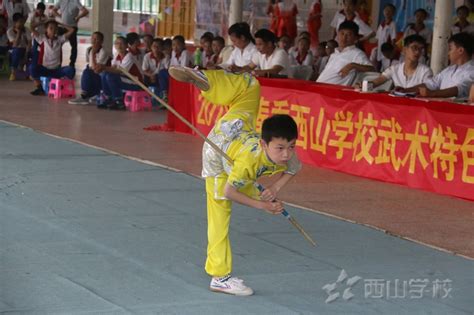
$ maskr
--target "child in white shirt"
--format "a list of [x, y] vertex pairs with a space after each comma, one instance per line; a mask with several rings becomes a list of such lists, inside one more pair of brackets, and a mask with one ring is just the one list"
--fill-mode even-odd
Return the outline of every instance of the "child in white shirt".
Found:
[[10, 70], [11, 68], [10, 80], [13, 81], [16, 79], [16, 70], [23, 70], [23, 68], [26, 63], [27, 52], [31, 46], [31, 38], [30, 31], [24, 26], [25, 22], [25, 19], [21, 13], [15, 13], [13, 16], [13, 26], [7, 30], [7, 36], [12, 45]]
[[144, 60], [142, 67], [143, 72], [145, 77], [145, 84], [156, 87], [159, 96], [166, 101], [167, 99], [169, 77], [168, 72], [166, 66], [166, 60], [164, 59], [164, 55], [162, 51], [163, 47], [163, 41], [160, 39], [155, 39], [151, 46], [151, 51], [145, 55]]
[[170, 66], [177, 66], [190, 67], [194, 64], [193, 63], [191, 59], [191, 55], [189, 53], [186, 49], [185, 44], [185, 40], [183, 36], [181, 35], [177, 35], [173, 37], [172, 44], [172, 51], [170, 63]]
[[[31, 64], [30, 73], [34, 80], [35, 90], [30, 93], [33, 95], [46, 95], [41, 85], [40, 78], [42, 76], [57, 78], [61, 78], [66, 77], [73, 80], [75, 73], [75, 68], [71, 67], [72, 66], [61, 67], [62, 47], [63, 45], [74, 32], [74, 28], [64, 25], [52, 20], [45, 23], [45, 34], [39, 34], [36, 30], [32, 30], [33, 38], [38, 42], [40, 49], [38, 63]], [[66, 33], [62, 35], [58, 36], [58, 25], [66, 29]]]

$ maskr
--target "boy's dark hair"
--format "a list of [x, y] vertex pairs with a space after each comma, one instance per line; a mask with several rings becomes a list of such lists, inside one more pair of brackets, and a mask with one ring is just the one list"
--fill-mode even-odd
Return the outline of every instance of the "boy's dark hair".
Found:
[[116, 41], [117, 39], [122, 41], [126, 46], [127, 43], [127, 39], [123, 36], [117, 36]]
[[355, 36], [358, 36], [359, 32], [359, 27], [355, 22], [351, 21], [343, 21], [339, 26], [338, 31], [345, 30], [351, 30]]
[[395, 49], [394, 45], [390, 43], [385, 43], [381, 45], [381, 52], [384, 53], [384, 52], [386, 53], [393, 52]]
[[238, 22], [229, 27], [228, 32], [228, 36], [232, 35], [239, 38], [243, 36], [244, 37], [248, 40], [252, 42], [254, 42], [254, 40], [251, 34], [249, 24], [245, 22]]
[[173, 37], [173, 41], [177, 41], [181, 43], [184, 47], [185, 43], [185, 39], [184, 36], [181, 35], [177, 35]]
[[291, 141], [298, 138], [298, 131], [296, 123], [291, 116], [284, 114], [276, 114], [264, 120], [262, 126], [262, 138], [266, 143], [270, 143], [273, 138], [281, 138]]
[[155, 38], [154, 38], [152, 43], [157, 43], [159, 47], [163, 47], [164, 43], [164, 40], [161, 38], [157, 38], [159, 37]]
[[100, 40], [103, 42], [104, 41], [104, 37], [103, 33], [99, 31], [96, 31], [92, 33], [95, 34], [99, 39]]
[[415, 15], [419, 12], [423, 13], [425, 16], [426, 19], [429, 15], [429, 14], [425, 9], [421, 8], [420, 8], [416, 10], [415, 11], [414, 13]]
[[357, 0], [343, 0], [343, 3], [348, 4], [352, 4], [353, 6], [357, 6]]
[[393, 4], [389, 3], [385, 5], [384, 8], [384, 9], [388, 7], [392, 9], [394, 13], [396, 12], [396, 8]]
[[172, 40], [169, 38], [167, 38], [163, 40], [163, 46], [164, 48], [168, 48], [172, 46]]
[[12, 18], [13, 22], [17, 22], [17, 21], [25, 19], [24, 18], [24, 16], [20, 13], [15, 13]]
[[474, 39], [472, 35], [468, 33], [460, 33], [453, 35], [449, 38], [448, 43], [453, 43], [458, 47], [463, 47], [466, 52], [470, 59], [471, 58], [473, 53], [474, 47], [473, 43]]
[[147, 34], [143, 35], [142, 39], [143, 37], [143, 39], [146, 38], [151, 38], [153, 41], [153, 36], [150, 34]]
[[320, 48], [325, 49], [326, 48], [327, 42], [326, 41], [322, 41], [318, 44], [318, 48], [319, 46]]
[[140, 39], [139, 35], [135, 32], [131, 32], [126, 35], [126, 41], [128, 45], [132, 45], [140, 41]]
[[199, 38], [202, 39], [207, 39], [211, 41], [214, 39], [214, 34], [210, 32], [206, 32]]
[[48, 20], [45, 24], [45, 28], [46, 28], [50, 27], [48, 26], [52, 24], [56, 26], [57, 28], [58, 26], [58, 22], [54, 20]]
[[39, 2], [36, 7], [37, 10], [41, 10], [45, 11], [46, 9], [46, 7], [44, 3], [43, 2]]
[[270, 42], [274, 44], [275, 44], [277, 39], [276, 35], [271, 31], [267, 29], [259, 29], [255, 34], [255, 38], [260, 38], [263, 42], [267, 43]]
[[298, 36], [300, 37], [305, 36], [310, 37], [310, 33], [307, 31], [301, 31]]
[[411, 44], [415, 42], [420, 44], [424, 46], [425, 44], [426, 46], [426, 41], [422, 36], [417, 34], [412, 34], [414, 35], [407, 36], [404, 40], [404, 47], [408, 47]]
[[284, 34], [278, 38], [278, 41], [283, 40], [281, 39], [286, 38], [290, 39], [290, 37], [286, 34]]
[[223, 46], [225, 46], [225, 42], [224, 38], [220, 36], [217, 36], [213, 38], [213, 41], [217, 41], [218, 42]]
[[332, 44], [334, 48], [335, 48], [339, 47], [338, 42], [336, 40], [332, 39], [330, 40], [328, 40], [327, 45]]
[[311, 42], [310, 39], [306, 37], [301, 37], [298, 39], [298, 43], [302, 41], [306, 41], [308, 45], [309, 44], [310, 46]]
[[469, 8], [465, 5], [461, 5], [463, 6], [459, 6], [456, 10], [456, 13], [459, 13], [459, 11], [463, 11], [464, 10], [468, 16], [470, 11]]

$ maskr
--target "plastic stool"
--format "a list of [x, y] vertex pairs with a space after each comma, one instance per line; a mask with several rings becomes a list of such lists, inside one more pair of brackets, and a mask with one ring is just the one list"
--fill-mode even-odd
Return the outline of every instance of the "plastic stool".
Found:
[[151, 98], [146, 91], [126, 91], [125, 95], [124, 100], [125, 105], [128, 110], [134, 112], [144, 110], [146, 109], [151, 110], [152, 108], [152, 102]]
[[51, 79], [52, 78], [48, 77], [42, 76], [41, 78], [40, 76], [41, 85], [46, 95], [47, 94], [48, 96], [49, 90], [49, 86]]
[[56, 99], [63, 98], [71, 98], [75, 97], [75, 93], [74, 82], [73, 80], [63, 79], [51, 79], [49, 86], [49, 89], [48, 96]]

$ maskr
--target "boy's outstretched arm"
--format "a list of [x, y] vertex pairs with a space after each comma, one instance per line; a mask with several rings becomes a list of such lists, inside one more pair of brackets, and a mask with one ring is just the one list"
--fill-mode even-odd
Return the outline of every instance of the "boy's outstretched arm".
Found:
[[250, 207], [260, 209], [272, 214], [281, 214], [284, 208], [282, 203], [279, 201], [268, 201], [258, 200], [251, 198], [244, 194], [240, 192], [234, 187], [226, 182], [224, 189], [224, 196], [228, 199]]

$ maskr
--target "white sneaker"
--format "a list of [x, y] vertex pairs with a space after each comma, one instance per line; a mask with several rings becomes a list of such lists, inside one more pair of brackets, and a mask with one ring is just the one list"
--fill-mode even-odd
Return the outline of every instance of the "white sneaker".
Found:
[[202, 71], [186, 67], [171, 66], [168, 70], [170, 76], [178, 81], [182, 82], [186, 82], [194, 84], [198, 89], [205, 91], [209, 90], [210, 87], [207, 78]]
[[242, 279], [241, 279], [227, 275], [229, 276], [219, 278], [213, 277], [210, 284], [210, 290], [214, 292], [219, 292], [239, 296], [249, 296], [254, 294], [253, 290], [249, 287], [244, 284]]

